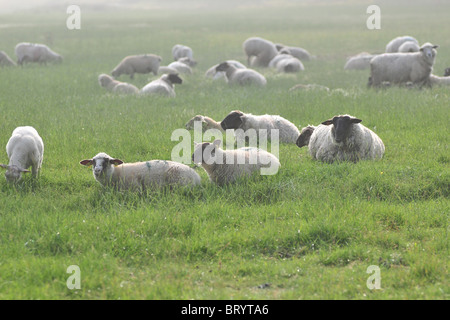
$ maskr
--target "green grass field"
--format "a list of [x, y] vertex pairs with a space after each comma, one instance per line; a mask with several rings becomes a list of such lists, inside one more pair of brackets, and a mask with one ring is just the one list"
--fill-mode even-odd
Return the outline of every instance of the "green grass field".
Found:
[[[443, 2], [381, 3], [381, 30], [366, 29], [368, 2], [351, 2], [288, 3], [221, 9], [91, 10], [82, 10], [81, 30], [67, 30], [65, 9], [26, 11], [0, 15], [0, 48], [15, 60], [14, 45], [23, 41], [46, 43], [65, 58], [62, 64], [44, 66], [29, 64], [23, 67], [0, 69], [0, 163], [8, 163], [5, 146], [15, 126], [33, 125], [46, 143], [41, 179], [34, 181], [29, 175], [15, 187], [0, 178], [0, 299], [449, 299], [448, 238], [450, 175], [449, 129], [450, 87], [417, 90], [391, 88], [377, 92], [366, 88], [369, 71], [344, 71], [345, 57], [366, 51], [379, 54], [393, 37], [409, 34], [424, 42], [440, 44], [433, 73], [440, 75], [450, 64], [450, 5]], [[360, 118], [383, 139], [387, 149], [383, 160], [356, 163], [325, 164], [313, 161], [305, 148], [281, 144], [279, 157], [282, 166], [278, 174], [223, 187], [212, 185], [201, 167], [202, 186], [192, 190], [156, 191], [143, 194], [104, 189], [95, 181], [91, 170], [78, 163], [102, 151], [128, 162], [170, 158], [172, 149], [179, 142], [170, 140], [172, 132], [198, 113], [220, 120], [235, 108], [255, 114], [279, 114], [301, 127], [321, 122], [337, 114], [348, 113]], [[171, 63], [171, 47], [179, 42], [191, 46], [198, 64], [192, 76], [183, 75], [184, 83], [176, 87], [177, 98], [126, 96], [111, 95], [98, 85], [97, 75], [110, 72], [126, 54], [153, 53], [163, 56], [163, 65]], [[278, 74], [268, 69], [258, 69], [269, 80], [266, 88], [238, 88], [206, 79], [203, 74], [210, 66], [230, 58], [246, 63], [241, 43], [250, 36], [261, 36], [272, 41], [305, 48], [317, 58], [303, 63], [306, 70], [297, 74]], [[81, 268], [81, 289], [68, 290], [66, 269], [73, 264]], [[380, 267], [382, 289], [368, 290], [366, 269], [372, 265]], [[287, 92], [297, 83], [318, 83], [344, 92], [302, 91]], [[133, 81], [124, 75], [119, 79], [142, 87], [156, 76], [138, 74]]]

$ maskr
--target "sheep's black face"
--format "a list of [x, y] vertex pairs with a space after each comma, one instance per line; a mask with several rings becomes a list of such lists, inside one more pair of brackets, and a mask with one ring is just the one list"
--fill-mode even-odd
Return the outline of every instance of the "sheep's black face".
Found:
[[174, 84], [180, 84], [182, 83], [182, 79], [177, 75], [179, 74], [169, 74], [169, 81]]
[[239, 129], [243, 122], [241, 117], [245, 114], [239, 111], [233, 111], [223, 119], [221, 123], [220, 123], [223, 130], [232, 129]]
[[340, 143], [346, 140], [350, 134], [352, 128], [352, 124], [356, 123], [360, 123], [362, 120], [354, 118], [347, 116], [337, 116], [332, 119], [326, 121], [321, 124], [326, 125], [333, 125], [331, 132], [333, 136], [335, 141], [338, 143]]
[[446, 68], [444, 74], [444, 76], [450, 76], [450, 68]]
[[226, 62], [224, 62], [220, 64], [216, 67], [216, 72], [225, 71], [229, 68], [229, 64]]
[[296, 145], [300, 148], [309, 144], [310, 138], [313, 132], [314, 132], [314, 128], [309, 126], [302, 130], [302, 131], [296, 141]]

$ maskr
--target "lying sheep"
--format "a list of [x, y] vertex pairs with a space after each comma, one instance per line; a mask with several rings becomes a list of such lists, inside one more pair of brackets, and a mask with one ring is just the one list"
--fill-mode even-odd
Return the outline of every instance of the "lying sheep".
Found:
[[196, 122], [200, 122], [202, 126], [202, 130], [203, 132], [210, 129], [216, 129], [222, 131], [223, 131], [223, 129], [220, 123], [216, 121], [209, 117], [201, 115], [196, 115], [196, 116], [192, 118], [186, 123], [185, 128], [188, 130], [193, 130], [194, 128], [194, 123]]
[[416, 43], [416, 44], [420, 43], [414, 37], [410, 36], [399, 36], [390, 41], [386, 46], [386, 48], [385, 52], [388, 53], [395, 53], [399, 52], [399, 48], [404, 42], [411, 41]]
[[185, 57], [191, 59], [189, 60], [193, 60], [193, 50], [189, 47], [184, 45], [178, 44], [177, 44], [173, 46], [172, 50], [172, 54], [174, 61], [178, 61], [180, 58], [184, 58]]
[[30, 126], [25, 126], [23, 127], [17, 127], [12, 133], [12, 135], [7, 144], [6, 149], [9, 160], [9, 165], [0, 164], [1, 167], [7, 170], [5, 176], [7, 181], [13, 183], [18, 182], [22, 177], [22, 173], [26, 173], [30, 172], [28, 169], [31, 165], [32, 169], [32, 176], [37, 178], [42, 165], [44, 150], [44, 144], [36, 129]]
[[368, 69], [370, 66], [370, 61], [373, 57], [377, 56], [366, 52], [362, 52], [362, 53], [349, 57], [344, 67], [344, 70], [361, 70]]
[[238, 110], [229, 113], [221, 122], [221, 126], [224, 130], [231, 129], [235, 130], [240, 129], [244, 131], [237, 131], [237, 139], [243, 139], [243, 134], [250, 129], [254, 129], [257, 133], [261, 130], [266, 130], [268, 140], [271, 140], [271, 130], [278, 130], [278, 137], [280, 142], [285, 143], [295, 143], [299, 135], [299, 129], [292, 123], [286, 119], [278, 115], [253, 115], [249, 113], [244, 113]]
[[[215, 80], [223, 78], [226, 79], [225, 72], [221, 71], [216, 71], [216, 69], [219, 64], [217, 64], [209, 68], [205, 73], [205, 77], [214, 79]], [[228, 60], [224, 62], [226, 62], [231, 65], [232, 65], [238, 69], [246, 69], [246, 66], [239, 62], [240, 61], [232, 60]]]
[[143, 54], [141, 55], [133, 55], [125, 57], [114, 69], [111, 74], [114, 78], [118, 78], [120, 75], [124, 74], [129, 75], [132, 80], [135, 73], [146, 74], [151, 72], [155, 75], [157, 75], [160, 64], [162, 60], [160, 56], [152, 54]]
[[417, 52], [420, 51], [420, 48], [417, 42], [413, 41], [406, 41], [398, 48], [398, 52], [401, 53], [413, 52]]
[[4, 51], [0, 51], [0, 66], [16, 66], [16, 64]]
[[174, 97], [176, 96], [174, 88], [174, 84], [182, 84], [182, 79], [176, 74], [163, 74], [160, 78], [153, 81], [149, 83], [140, 90], [140, 94], [159, 94], [164, 95], [170, 97]]
[[429, 81], [430, 85], [443, 85], [447, 86], [450, 85], [450, 76], [446, 76], [442, 77], [431, 74], [429, 78]]
[[112, 92], [123, 94], [137, 94], [140, 90], [135, 86], [129, 83], [121, 82], [112, 78], [112, 77], [106, 74], [102, 74], [98, 76], [99, 85]]
[[200, 176], [191, 168], [186, 165], [177, 162], [162, 160], [153, 160], [144, 162], [128, 163], [124, 163], [122, 160], [113, 158], [105, 153], [99, 153], [93, 158], [80, 161], [80, 164], [86, 166], [92, 166], [95, 179], [102, 185], [106, 187], [110, 186], [120, 190], [144, 190], [148, 188], [158, 188], [166, 186], [172, 187], [177, 186], [193, 186], [201, 184]]
[[216, 67], [216, 72], [224, 72], [227, 80], [229, 84], [248, 85], [265, 86], [267, 83], [267, 81], [263, 75], [252, 69], [239, 69], [232, 65], [226, 62], [223, 62]]
[[385, 151], [385, 147], [381, 139], [372, 131], [366, 127], [360, 124], [361, 120], [349, 115], [340, 115], [323, 122], [318, 127], [308, 126], [303, 129], [296, 142], [297, 146], [302, 147], [308, 145], [310, 155], [316, 160], [328, 163], [336, 161], [351, 161], [356, 162], [360, 160], [370, 160], [381, 159]]
[[175, 69], [178, 73], [183, 74], [192, 74], [193, 72], [192, 68], [187, 64], [180, 61], [176, 61], [171, 63], [166, 67], [173, 69]]
[[259, 37], [252, 37], [245, 40], [243, 44], [243, 48], [247, 58], [248, 65], [258, 67], [267, 67], [269, 63], [278, 53], [276, 46], [270, 41]]
[[422, 86], [429, 83], [429, 77], [432, 71], [435, 58], [437, 45], [426, 43], [421, 47], [419, 52], [409, 53], [387, 53], [379, 55], [373, 58], [370, 63], [371, 69], [371, 74], [368, 85], [370, 86], [381, 87], [383, 82], [388, 82], [391, 84], [404, 84], [411, 81], [414, 85]]
[[305, 49], [298, 47], [284, 46], [286, 45], [280, 44], [276, 44], [276, 47], [278, 51], [286, 50], [288, 54], [289, 54], [295, 57], [301, 61], [308, 61], [312, 59], [312, 57], [310, 53]]
[[25, 43], [18, 43], [15, 48], [15, 53], [17, 57], [19, 66], [26, 62], [36, 62], [41, 64], [45, 64], [48, 62], [62, 62], [63, 59], [61, 55], [53, 51], [47, 46], [43, 44]]
[[220, 148], [221, 140], [216, 140], [212, 143], [195, 143], [194, 152], [192, 155], [192, 160], [195, 164], [200, 162], [212, 182], [220, 186], [234, 182], [239, 178], [251, 176], [259, 171], [261, 175], [275, 175], [280, 167], [280, 163], [277, 157], [267, 151], [256, 148], [242, 148], [234, 150], [224, 150]]
[[304, 67], [301, 61], [295, 57], [290, 54], [284, 53], [280, 53], [271, 60], [268, 66], [274, 68], [279, 72], [283, 72], [288, 73], [298, 72], [304, 70]]

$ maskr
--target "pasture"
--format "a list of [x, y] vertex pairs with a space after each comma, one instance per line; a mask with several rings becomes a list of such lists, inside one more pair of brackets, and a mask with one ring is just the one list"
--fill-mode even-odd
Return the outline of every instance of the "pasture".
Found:
[[[48, 10], [24, 11], [0, 15], [0, 48], [15, 60], [14, 46], [21, 41], [46, 43], [65, 58], [61, 64], [28, 64], [22, 67], [0, 69], [0, 164], [9, 161], [4, 148], [15, 126], [30, 125], [36, 128], [46, 144], [41, 178], [35, 182], [29, 175], [15, 187], [7, 184], [2, 173], [0, 181], [0, 299], [449, 299], [448, 238], [450, 175], [449, 129], [450, 87], [411, 89], [395, 87], [378, 91], [366, 89], [369, 71], [344, 71], [345, 58], [363, 51], [382, 53], [388, 41], [399, 35], [412, 35], [422, 42], [440, 44], [433, 73], [439, 75], [450, 65], [450, 4], [442, 2], [381, 2], [381, 30], [367, 30], [367, 2], [331, 2], [305, 3], [285, 2], [237, 7], [136, 10], [81, 8], [81, 30], [67, 30], [65, 7]], [[382, 138], [387, 148], [383, 160], [328, 164], [312, 161], [307, 149], [281, 143], [279, 157], [282, 166], [278, 174], [222, 187], [211, 184], [202, 168], [196, 169], [202, 178], [202, 186], [191, 190], [166, 190], [138, 193], [105, 189], [93, 179], [92, 170], [78, 163], [102, 151], [128, 162], [170, 158], [177, 141], [171, 141], [171, 134], [198, 113], [220, 121], [233, 109], [255, 114], [279, 114], [300, 127], [319, 123], [339, 114], [353, 114]], [[100, 73], [109, 73], [125, 55], [153, 52], [163, 57], [162, 66], [172, 62], [171, 47], [178, 43], [190, 46], [198, 63], [192, 75], [182, 75], [183, 84], [175, 86], [176, 98], [113, 95], [98, 85], [97, 78]], [[305, 70], [295, 74], [279, 74], [270, 69], [257, 69], [268, 78], [266, 88], [229, 87], [223, 82], [204, 78], [207, 68], [229, 58], [246, 63], [241, 42], [253, 35], [286, 44], [306, 48], [316, 59], [303, 62]], [[380, 267], [381, 289], [368, 290], [366, 269], [372, 265]], [[81, 269], [81, 288], [70, 290], [66, 284], [71, 264]], [[293, 85], [315, 83], [340, 91], [288, 91]], [[119, 78], [141, 88], [157, 76], [137, 74], [132, 81], [126, 75]]]

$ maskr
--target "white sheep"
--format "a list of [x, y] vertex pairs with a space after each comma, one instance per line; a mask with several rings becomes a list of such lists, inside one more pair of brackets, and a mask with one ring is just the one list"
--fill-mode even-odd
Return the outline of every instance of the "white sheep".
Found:
[[12, 135], [7, 144], [6, 149], [9, 160], [9, 164], [7, 165], [1, 164], [0, 167], [7, 169], [5, 175], [7, 182], [18, 182], [22, 177], [22, 173], [30, 172], [28, 169], [31, 165], [33, 177], [38, 177], [42, 164], [44, 152], [44, 144], [36, 129], [30, 126], [24, 126], [22, 127], [17, 127], [12, 133]]
[[405, 42], [410, 41], [414, 42], [418, 44], [419, 42], [414, 37], [410, 36], [399, 36], [390, 41], [386, 46], [386, 50], [384, 51], [387, 53], [394, 53], [399, 52], [399, 47]]
[[240, 129], [244, 131], [237, 131], [235, 136], [239, 139], [243, 139], [243, 134], [250, 129], [256, 130], [257, 134], [261, 130], [266, 130], [267, 138], [271, 141], [271, 130], [278, 130], [278, 134], [279, 142], [286, 143], [295, 143], [300, 133], [298, 128], [293, 123], [278, 115], [253, 115], [249, 113], [244, 113], [238, 110], [230, 112], [221, 122], [221, 125], [224, 130], [231, 129], [235, 130]]
[[119, 81], [114, 79], [110, 76], [106, 74], [101, 74], [98, 78], [99, 84], [106, 89], [112, 92], [123, 94], [137, 94], [140, 90], [135, 86], [129, 83]]
[[373, 57], [377, 56], [366, 52], [362, 52], [354, 56], [349, 57], [345, 65], [344, 66], [344, 70], [361, 70], [370, 68], [370, 61]]
[[281, 165], [276, 156], [264, 150], [256, 148], [242, 148], [234, 150], [224, 150], [220, 148], [221, 140], [216, 140], [212, 143], [195, 143], [194, 152], [192, 155], [192, 161], [195, 163], [200, 163], [208, 175], [211, 181], [219, 186], [234, 182], [238, 179], [244, 177], [248, 177], [260, 171], [260, 175], [272, 175], [277, 173]]
[[19, 66], [26, 62], [36, 62], [41, 64], [45, 64], [48, 62], [61, 62], [63, 59], [61, 55], [57, 53], [52, 50], [47, 46], [43, 44], [25, 43], [18, 43], [15, 48], [15, 53], [17, 57]]
[[172, 50], [172, 54], [174, 61], [178, 61], [181, 58], [187, 57], [188, 58], [191, 60], [193, 60], [193, 50], [189, 47], [184, 45], [178, 44], [177, 44], [173, 46]]
[[227, 80], [229, 84], [247, 85], [266, 86], [267, 82], [266, 78], [261, 74], [255, 70], [246, 68], [247, 69], [239, 69], [232, 65], [226, 62], [223, 62], [216, 67], [216, 72], [224, 72]]
[[388, 82], [391, 84], [406, 84], [407, 82], [411, 82], [415, 85], [422, 86], [429, 83], [429, 77], [432, 71], [435, 60], [437, 45], [433, 45], [429, 43], [426, 43], [421, 47], [419, 52], [409, 53], [387, 53], [376, 56], [370, 61], [371, 73], [368, 85], [371, 86], [378, 87], [382, 86], [383, 82]]
[[415, 52], [416, 52], [420, 51], [420, 47], [418, 43], [414, 41], [406, 41], [398, 48], [398, 52], [400, 53]]
[[166, 67], [177, 70], [178, 73], [183, 74], [192, 74], [193, 72], [192, 68], [187, 64], [183, 62], [179, 61], [176, 61], [171, 63]]
[[248, 65], [252, 66], [261, 67], [267, 67], [269, 63], [278, 53], [276, 46], [271, 41], [258, 37], [252, 37], [245, 40], [243, 44], [243, 48], [247, 58]]
[[[216, 71], [216, 69], [219, 64], [217, 64], [209, 68], [205, 73], [205, 77], [210, 78], [212, 78], [214, 80], [220, 79], [222, 78], [226, 80], [225, 72], [221, 71]], [[228, 60], [224, 62], [226, 62], [232, 65], [238, 69], [246, 69], [247, 67], [240, 62], [236, 60]]]
[[279, 72], [283, 72], [288, 73], [298, 72], [304, 70], [304, 67], [302, 63], [299, 59], [295, 57], [290, 54], [284, 53], [280, 53], [271, 60], [268, 66], [274, 68]]
[[216, 129], [222, 131], [223, 131], [223, 128], [222, 128], [220, 123], [207, 116], [199, 115], [197, 115], [192, 118], [186, 123], [185, 128], [188, 130], [193, 130], [195, 122], [200, 122], [202, 126], [202, 130], [203, 132], [210, 129]]
[[298, 47], [286, 46], [282, 44], [276, 44], [276, 47], [278, 51], [282, 51], [283, 50], [287, 51], [287, 53], [295, 57], [301, 61], [308, 61], [312, 59], [311, 55], [306, 49]]
[[318, 127], [308, 126], [303, 129], [297, 141], [297, 146], [301, 147], [308, 144], [309, 152], [313, 159], [328, 163], [336, 161], [351, 161], [356, 162], [360, 160], [370, 160], [381, 159], [385, 151], [385, 146], [381, 139], [371, 130], [361, 124], [361, 120], [349, 115], [340, 115], [323, 122]]
[[155, 75], [157, 75], [160, 64], [162, 60], [160, 56], [153, 54], [143, 54], [141, 55], [131, 55], [124, 58], [122, 60], [114, 69], [111, 74], [114, 78], [118, 78], [120, 75], [124, 74], [129, 75], [132, 80], [135, 73], [146, 74], [151, 72]]
[[140, 94], [159, 94], [170, 97], [174, 97], [176, 96], [174, 88], [174, 84], [182, 84], [182, 79], [176, 74], [163, 74], [160, 78], [150, 82], [140, 90]]
[[0, 66], [16, 66], [16, 64], [4, 51], [0, 51]]
[[148, 188], [155, 188], [167, 186], [193, 186], [201, 184], [200, 176], [191, 168], [186, 165], [177, 162], [162, 160], [154, 160], [142, 162], [130, 163], [125, 163], [119, 159], [113, 158], [105, 153], [98, 153], [94, 158], [80, 161], [80, 164], [86, 166], [92, 166], [94, 178], [105, 187], [110, 186], [122, 190], [144, 190]]
[[442, 77], [431, 74], [430, 73], [429, 81], [430, 85], [442, 85], [449, 86], [450, 84], [450, 76], [446, 76]]

